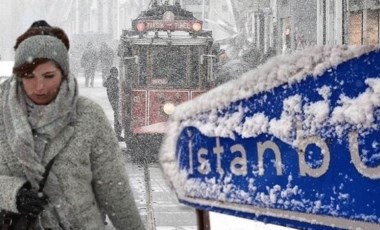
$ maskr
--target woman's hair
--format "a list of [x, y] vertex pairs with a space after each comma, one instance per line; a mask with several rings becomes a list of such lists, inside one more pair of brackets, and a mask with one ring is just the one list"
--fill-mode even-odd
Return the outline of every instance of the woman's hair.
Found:
[[[54, 37], [58, 39], [63, 43], [66, 48], [66, 53], [70, 47], [70, 43], [68, 38], [65, 32], [61, 28], [55, 27], [51, 27], [46, 21], [40, 20], [42, 21], [37, 21], [32, 24], [30, 28], [17, 38], [14, 48], [17, 53], [17, 50], [24, 41], [32, 37], [37, 36], [44, 35]], [[13, 72], [17, 77], [22, 78], [27, 75], [31, 73], [38, 65], [51, 61], [60, 69], [64, 77], [67, 77], [68, 72], [67, 68], [68, 68], [66, 61], [62, 62], [49, 58], [41, 57], [37, 57], [30, 61], [28, 60], [17, 66], [15, 65], [13, 69]]]
[[[53, 60], [45, 58], [36, 58], [31, 62], [26, 62], [20, 66], [19, 67], [15, 67], [13, 68], [13, 72], [17, 77], [22, 79], [23, 78], [27, 76], [31, 73], [33, 72], [33, 71], [38, 65], [46, 63], [50, 61], [63, 73], [63, 71], [61, 67]], [[63, 78], [66, 78], [65, 74], [64, 76], [63, 74]]]
[[70, 47], [70, 43], [68, 37], [64, 31], [60, 28], [56, 27], [51, 27], [46, 21], [40, 20], [42, 21], [37, 21], [32, 24], [30, 28], [16, 39], [16, 43], [14, 47], [15, 51], [17, 49], [20, 44], [21, 43], [26, 39], [33, 36], [38, 35], [48, 35], [53, 36], [59, 39], [63, 42], [67, 49], [68, 51]]

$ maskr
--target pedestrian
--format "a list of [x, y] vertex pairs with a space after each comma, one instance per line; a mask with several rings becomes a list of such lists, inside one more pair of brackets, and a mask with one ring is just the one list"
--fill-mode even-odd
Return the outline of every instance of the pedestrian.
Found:
[[115, 66], [110, 69], [110, 74], [105, 81], [103, 85], [105, 88], [106, 86], [107, 94], [108, 98], [114, 113], [114, 129], [119, 141], [123, 141], [124, 140], [121, 136], [121, 128], [118, 117], [118, 113], [119, 93], [119, 85], [118, 74], [118, 70]]
[[37, 21], [18, 38], [15, 45], [15, 61], [13, 71], [13, 76], [0, 85], [0, 206], [1, 211], [0, 220], [0, 229], [7, 229], [6, 225], [11, 224], [14, 229], [59, 229], [63, 230], [76, 229], [105, 229], [106, 215], [116, 229], [144, 229], [127, 177], [125, 165], [118, 142], [104, 112], [98, 104], [78, 94], [78, 84], [76, 78], [70, 73], [68, 56], [69, 40], [64, 31], [57, 27], [51, 27], [46, 21]]
[[107, 43], [103, 42], [102, 41], [100, 48], [99, 54], [100, 64], [102, 75], [102, 82], [104, 83], [110, 71], [111, 66], [112, 67], [114, 59], [114, 53], [113, 49], [108, 46]]
[[92, 88], [94, 85], [94, 80], [96, 68], [98, 63], [98, 58], [99, 60], [98, 54], [92, 42], [88, 42], [86, 49], [83, 53], [83, 54], [81, 58], [81, 65], [84, 69], [85, 75], [85, 86], [87, 87], [91, 86]]

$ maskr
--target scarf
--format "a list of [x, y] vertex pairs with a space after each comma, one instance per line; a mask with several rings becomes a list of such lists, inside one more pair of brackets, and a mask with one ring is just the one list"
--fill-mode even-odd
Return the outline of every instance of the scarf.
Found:
[[43, 174], [45, 170], [42, 160], [46, 145], [53, 139], [68, 125], [76, 119], [76, 106], [78, 95], [78, 88], [76, 80], [74, 76], [70, 76], [62, 81], [57, 97], [49, 105], [35, 105], [26, 95], [22, 86], [22, 82], [13, 77], [10, 82], [9, 91], [5, 95], [6, 97], [3, 104], [4, 120], [7, 138], [13, 153], [21, 164], [27, 180], [31, 183], [32, 187], [38, 190], [40, 181], [43, 179]]

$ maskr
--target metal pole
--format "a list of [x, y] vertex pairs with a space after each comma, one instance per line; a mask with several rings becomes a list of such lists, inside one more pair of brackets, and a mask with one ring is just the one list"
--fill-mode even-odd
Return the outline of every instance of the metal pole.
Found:
[[203, 0], [202, 3], [202, 20], [204, 23], [205, 17], [205, 0]]
[[209, 215], [209, 212], [207, 211], [196, 209], [196, 213], [197, 219], [198, 230], [211, 230]]

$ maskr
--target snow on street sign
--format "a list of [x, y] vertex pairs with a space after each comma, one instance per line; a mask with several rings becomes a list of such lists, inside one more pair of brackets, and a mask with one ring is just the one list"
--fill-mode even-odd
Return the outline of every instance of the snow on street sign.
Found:
[[214, 211], [296, 228], [323, 229], [337, 228], [348, 229], [380, 229], [380, 88], [380, 53], [377, 46], [335, 46], [333, 47], [316, 47], [288, 56], [275, 57], [262, 66], [208, 92], [191, 101], [180, 105], [170, 119], [169, 128], [160, 150], [160, 162], [165, 173], [181, 202], [199, 209]]

